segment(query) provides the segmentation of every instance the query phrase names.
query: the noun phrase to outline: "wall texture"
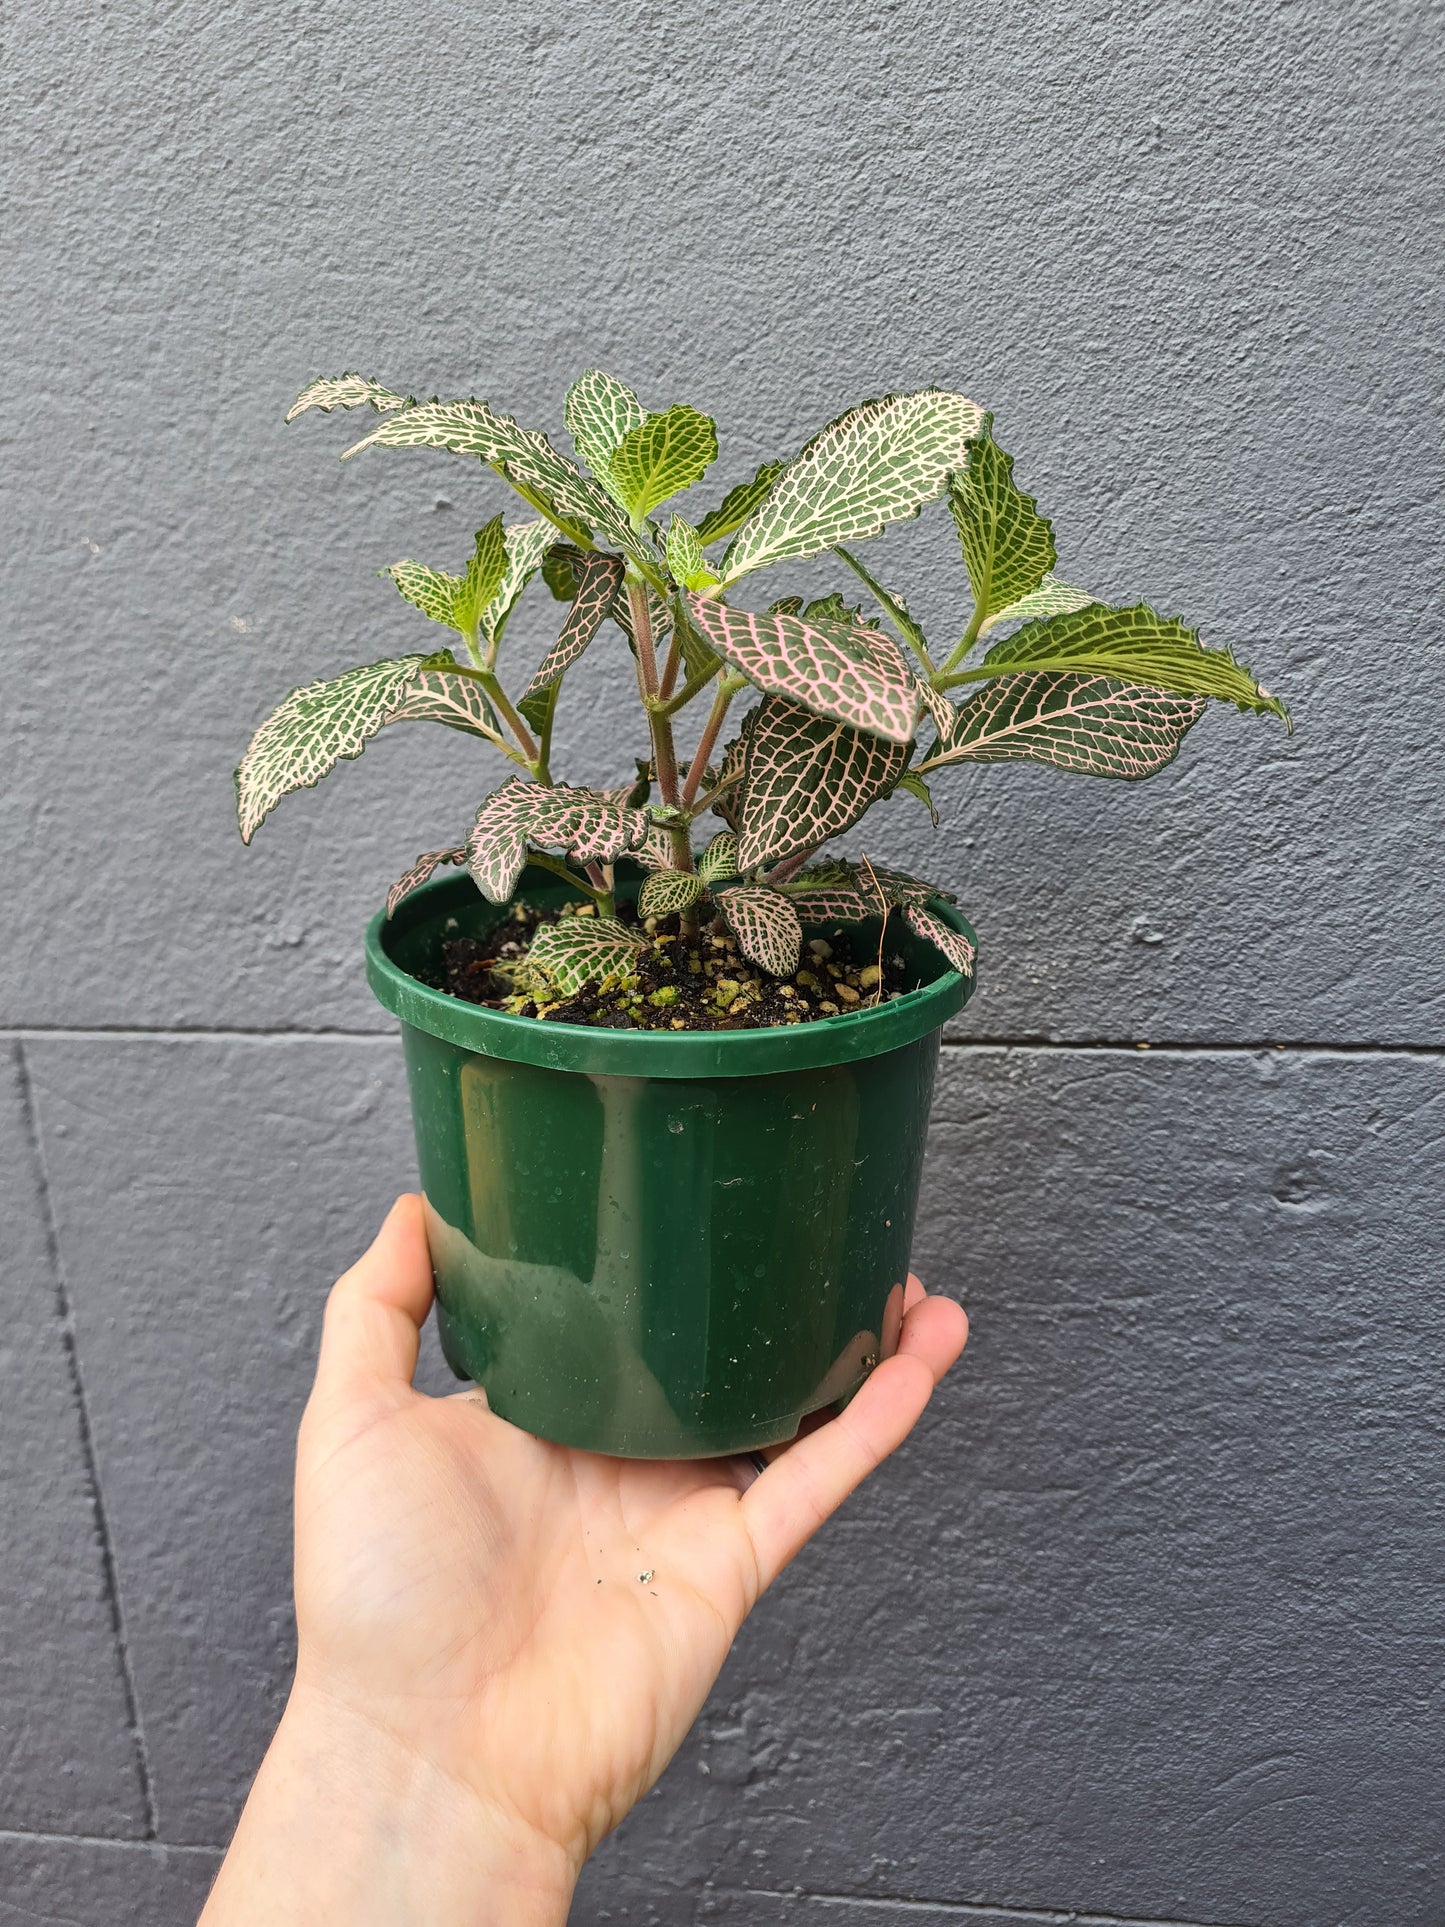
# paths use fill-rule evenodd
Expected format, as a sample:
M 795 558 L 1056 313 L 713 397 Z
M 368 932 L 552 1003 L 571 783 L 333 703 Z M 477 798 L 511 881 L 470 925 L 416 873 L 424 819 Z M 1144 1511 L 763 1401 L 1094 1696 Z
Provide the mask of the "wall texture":
M 386 881 L 467 820 L 488 771 L 447 731 L 399 731 L 239 846 L 228 775 L 252 724 L 292 684 L 419 643 L 413 617 L 373 571 L 406 553 L 453 566 L 498 499 L 469 467 L 427 452 L 335 463 L 344 427 L 279 417 L 308 376 L 357 366 L 403 388 L 471 393 L 554 427 L 567 379 L 591 361 L 719 417 L 729 480 L 861 396 L 935 379 L 981 398 L 1058 527 L 1067 577 L 1188 613 L 1290 698 L 1300 733 L 1218 711 L 1146 789 L 1005 769 L 945 782 L 946 832 L 892 804 L 873 846 L 956 886 L 983 933 L 983 986 L 945 1051 L 918 1264 L 971 1308 L 975 1341 L 920 1435 L 797 1566 L 755 1617 L 683 1756 L 587 1873 L 578 1921 L 802 1927 L 1031 1922 L 1437 1927 L 1445 1917 L 1445 1498 L 1441 1190 L 1445 1102 L 1440 651 L 1441 8 L 1437 0 L 1183 0 L 559 5 L 5 0 L 0 19 L 5 245 L 3 829 L 7 923 L 0 1071 L 4 1249 L 0 1415 L 0 1927 L 190 1921 L 286 1690 L 288 1463 L 326 1287 L 412 1173 L 400 1055 L 358 972 L 358 929 Z M 616 778 L 630 737 L 595 650 L 562 724 L 578 768 Z M 957 622 L 959 563 L 936 514 L 885 538 L 926 619 Z M 517 659 L 544 647 L 548 604 L 515 625 Z

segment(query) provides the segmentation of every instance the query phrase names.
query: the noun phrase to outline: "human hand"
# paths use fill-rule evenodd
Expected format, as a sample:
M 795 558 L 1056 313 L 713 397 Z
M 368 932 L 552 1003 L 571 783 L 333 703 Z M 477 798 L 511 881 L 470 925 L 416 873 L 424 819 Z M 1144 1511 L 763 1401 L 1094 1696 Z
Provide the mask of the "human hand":
M 331 1292 L 315 1386 L 300 1429 L 296 1489 L 297 1674 L 291 1700 L 202 1924 L 317 1922 L 561 1922 L 585 1857 L 659 1777 L 700 1709 L 744 1618 L 785 1565 L 867 1474 L 906 1437 L 967 1337 L 963 1311 L 909 1279 L 899 1351 L 875 1370 L 842 1414 L 774 1453 L 761 1476 L 746 1459 L 652 1462 L 608 1458 L 536 1439 L 493 1415 L 478 1389 L 430 1399 L 411 1385 L 433 1287 L 420 1199 L 400 1198 L 371 1248 Z M 303 1893 L 296 1859 L 321 1861 Z

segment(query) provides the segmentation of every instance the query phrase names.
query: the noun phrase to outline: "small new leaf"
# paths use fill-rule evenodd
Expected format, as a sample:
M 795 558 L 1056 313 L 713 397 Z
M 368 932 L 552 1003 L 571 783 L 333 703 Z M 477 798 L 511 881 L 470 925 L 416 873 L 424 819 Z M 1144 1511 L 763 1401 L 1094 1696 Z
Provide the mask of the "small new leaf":
M 726 584 L 759 567 L 790 558 L 803 559 L 839 544 L 870 538 L 892 522 L 912 516 L 943 492 L 949 473 L 965 464 L 968 442 L 982 424 L 982 411 L 965 397 L 933 388 L 908 395 L 887 396 L 859 405 L 824 428 L 779 475 L 762 506 L 740 528 L 724 558 L 722 572 Z
M 1035 590 L 987 618 L 980 626 L 981 635 L 1001 624 L 1074 611 L 1100 600 L 1095 594 L 1064 582 L 1051 575 L 1046 575 Z
M 526 962 L 542 972 L 563 996 L 572 996 L 589 984 L 629 974 L 644 945 L 637 933 L 616 919 L 568 916 L 555 923 L 542 925 L 530 943 Z
M 381 572 L 391 578 L 404 598 L 430 618 L 454 629 L 459 627 L 456 617 L 456 603 L 459 592 L 464 588 L 463 580 L 410 560 L 403 560 Z
M 714 883 L 727 881 L 739 874 L 737 835 L 724 830 L 713 837 L 699 860 L 698 871 L 704 883 L 710 886 Z
M 832 621 L 811 621 L 795 615 L 763 615 L 734 608 L 703 596 L 687 596 L 690 615 L 713 649 L 767 693 L 781 695 L 827 717 L 895 743 L 906 743 L 912 738 L 921 699 L 917 685 L 902 658 L 897 644 L 883 633 Z
M 475 635 L 484 609 L 500 588 L 507 566 L 508 533 L 499 514 L 476 532 L 473 553 L 468 563 L 465 578 L 455 597 L 455 626 L 465 634 Z M 534 526 L 549 527 L 546 523 Z
M 929 770 L 954 763 L 1035 760 L 1067 771 L 1123 780 L 1142 780 L 1173 761 L 1185 735 L 1208 707 L 1205 697 L 1188 697 L 1107 678 L 1054 673 L 1018 673 L 987 684 L 953 712 L 951 726 L 921 768 Z
M 512 609 L 549 550 L 559 540 L 556 528 L 545 519 L 512 525 L 506 530 L 504 567 L 494 592 L 481 603 L 479 618 L 481 630 L 491 644 L 499 641 Z
M 235 774 L 241 839 L 248 843 L 267 814 L 284 795 L 302 787 L 314 787 L 340 760 L 358 757 L 367 742 L 391 717 L 397 701 L 427 657 L 411 655 L 360 666 L 335 677 L 293 689 L 255 733 Z
M 591 642 L 611 608 L 623 582 L 624 566 L 619 557 L 598 553 L 587 557 L 578 580 L 574 600 L 555 643 L 533 676 L 522 700 L 526 701 L 558 680 Z
M 736 486 L 727 493 L 719 506 L 704 517 L 698 528 L 699 540 L 704 548 L 734 533 L 765 502 L 775 483 L 786 467 L 783 461 L 771 461 L 760 466 L 753 478 Z
M 976 604 L 986 620 L 1037 589 L 1055 563 L 1056 551 L 1050 522 L 1038 514 L 1036 500 L 1018 489 L 1013 480 L 1013 460 L 991 437 L 991 417 L 986 417 L 981 433 L 970 444 L 966 466 L 949 480 L 949 506 L 959 535 Z
M 638 897 L 638 910 L 642 916 L 660 917 L 687 910 L 703 894 L 704 882 L 699 874 L 682 872 L 668 868 L 655 871 L 645 879 Z
M 899 790 L 905 791 L 924 804 L 930 815 L 932 828 L 939 828 L 940 816 L 927 783 L 916 771 L 908 770 L 898 778 L 894 793 Z
M 904 919 L 916 934 L 932 945 L 943 955 L 953 969 L 969 979 L 973 976 L 976 956 L 975 946 L 968 936 L 955 930 L 922 904 L 910 902 L 903 907 Z
M 422 853 L 408 871 L 391 886 L 386 897 L 385 916 L 390 919 L 404 898 L 430 879 L 436 869 L 444 865 L 459 865 L 466 861 L 466 845 Z
M 666 536 L 666 555 L 668 568 L 675 581 L 685 589 L 696 590 L 712 586 L 718 579 L 705 559 L 697 531 L 682 517 L 674 512 Z
M 1100 675 L 1189 697 L 1204 696 L 1233 702 L 1242 710 L 1277 714 L 1290 726 L 1285 705 L 1261 687 L 1227 650 L 1204 649 L 1196 632 L 1178 620 L 1162 616 L 1145 603 L 1117 609 L 1096 602 L 1078 611 L 1031 622 L 989 649 L 982 666 L 998 673 L 1021 669 Z
M 620 442 L 646 419 L 646 412 L 635 393 L 622 382 L 598 369 L 586 370 L 569 388 L 564 405 L 564 422 L 582 459 L 605 486 L 611 486 L 610 457 Z
M 717 892 L 716 903 L 745 956 L 775 977 L 789 977 L 798 966 L 802 937 L 801 921 L 792 899 L 766 886 L 742 885 Z
M 643 843 L 651 826 L 647 812 L 621 805 L 595 791 L 565 786 L 548 787 L 515 777 L 483 802 L 468 840 L 468 867 L 482 894 L 497 904 L 509 901 L 525 863 L 528 843 L 563 850 L 582 862 L 609 862 Z
M 615 494 L 633 519 L 639 522 L 661 503 L 697 482 L 718 454 L 714 421 L 686 404 L 677 404 L 659 413 L 649 415 L 627 433 L 611 454 L 610 469 Z
M 784 698 L 769 695 L 760 706 L 748 734 L 737 861 L 744 872 L 810 849 L 852 826 L 878 798 L 893 788 L 902 775 L 908 752 L 905 744 L 892 743 L 811 712 Z
M 369 404 L 378 414 L 412 406 L 412 400 L 354 373 L 347 373 L 338 378 L 321 378 L 307 385 L 283 418 L 288 423 L 314 407 L 327 413 L 336 408 L 351 408 Z

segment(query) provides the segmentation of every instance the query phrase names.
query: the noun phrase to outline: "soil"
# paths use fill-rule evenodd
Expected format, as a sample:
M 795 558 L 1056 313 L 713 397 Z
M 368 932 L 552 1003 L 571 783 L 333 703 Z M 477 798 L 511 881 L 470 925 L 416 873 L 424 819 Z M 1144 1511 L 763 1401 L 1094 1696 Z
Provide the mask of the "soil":
M 650 940 L 630 975 L 603 985 L 589 985 L 571 997 L 547 1004 L 513 990 L 505 972 L 523 959 L 538 924 L 578 911 L 542 911 L 519 903 L 485 939 L 455 938 L 443 944 L 444 989 L 463 1000 L 513 1014 L 604 1028 L 676 1031 L 730 1031 L 792 1025 L 864 1009 L 896 996 L 909 987 L 902 957 L 884 954 L 881 978 L 876 943 L 864 953 L 846 928 L 805 942 L 799 968 L 790 979 L 775 979 L 742 957 L 731 934 L 718 920 L 705 925 L 698 938 L 683 939 L 678 916 L 646 920 L 639 931 Z M 637 924 L 636 912 L 630 905 L 618 905 L 619 918 Z

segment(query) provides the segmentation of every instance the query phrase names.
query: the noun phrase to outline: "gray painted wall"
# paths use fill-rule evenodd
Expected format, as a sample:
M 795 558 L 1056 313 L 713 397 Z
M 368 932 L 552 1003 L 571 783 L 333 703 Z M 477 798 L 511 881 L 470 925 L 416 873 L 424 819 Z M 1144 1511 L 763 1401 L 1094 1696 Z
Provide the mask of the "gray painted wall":
M 477 392 L 553 426 L 568 377 L 589 361 L 718 415 L 729 475 L 781 451 L 857 396 L 936 379 L 980 397 L 1058 524 L 1069 577 L 1190 613 L 1292 701 L 1300 733 L 1216 712 L 1147 789 L 1003 769 L 946 782 L 947 833 L 892 805 L 874 847 L 947 879 L 983 932 L 983 986 L 945 1052 L 917 1262 L 974 1315 L 971 1351 L 919 1435 L 765 1602 L 679 1761 L 588 1872 L 576 1920 L 741 1927 L 1083 1921 L 1435 1927 L 1445 1918 L 1445 1479 L 1441 814 L 1440 27 L 1439 0 L 993 4 L 414 5 L 9 0 L 0 19 L 5 159 L 5 615 L 4 1326 L 0 1372 L 0 1924 L 190 1921 L 284 1695 L 290 1657 L 288 1463 L 326 1286 L 412 1172 L 399 1053 L 358 972 L 357 931 L 387 880 L 468 817 L 482 779 L 469 746 L 438 730 L 397 731 L 315 796 L 286 803 L 247 853 L 233 835 L 229 771 L 253 722 L 290 685 L 419 640 L 408 612 L 372 571 L 408 552 L 448 564 L 498 501 L 462 464 L 419 452 L 336 465 L 340 424 L 279 422 L 305 377 L 355 366 L 419 391 Z M 956 621 L 960 569 L 935 515 L 886 539 L 926 618 Z M 585 774 L 613 775 L 631 737 L 594 651 L 564 725 Z M 544 646 L 546 605 L 516 627 L 518 657 Z

